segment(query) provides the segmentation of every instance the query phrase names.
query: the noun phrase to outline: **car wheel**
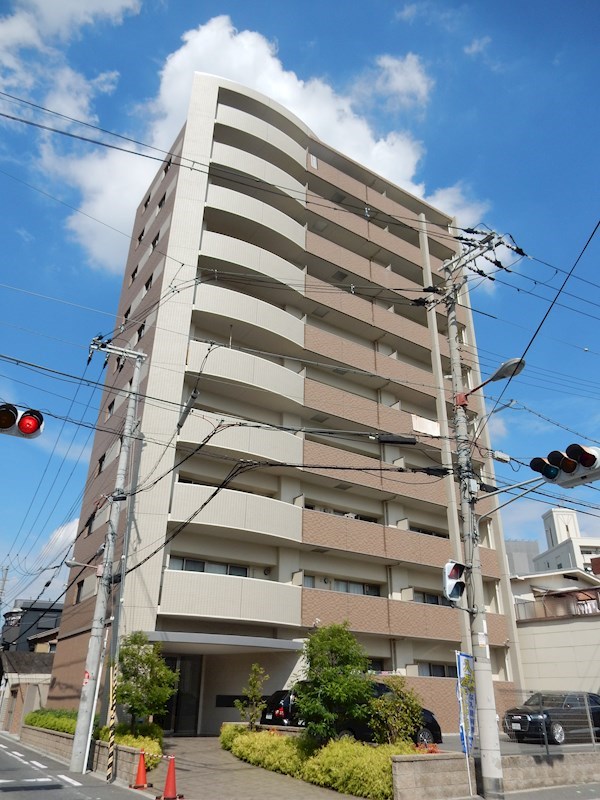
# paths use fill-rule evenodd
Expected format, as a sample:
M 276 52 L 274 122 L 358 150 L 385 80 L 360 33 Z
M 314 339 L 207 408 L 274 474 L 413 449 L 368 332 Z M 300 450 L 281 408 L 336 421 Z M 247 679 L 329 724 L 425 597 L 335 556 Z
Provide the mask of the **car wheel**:
M 353 731 L 349 729 L 341 729 L 337 734 L 337 739 L 354 739 L 355 737 Z
M 550 735 L 549 737 L 552 742 L 558 745 L 562 745 L 565 741 L 565 732 L 563 726 L 557 722 L 553 722 L 550 727 Z
M 434 743 L 434 737 L 432 733 L 429 729 L 425 728 L 421 728 L 417 733 L 416 737 L 416 741 L 417 745 L 430 745 Z

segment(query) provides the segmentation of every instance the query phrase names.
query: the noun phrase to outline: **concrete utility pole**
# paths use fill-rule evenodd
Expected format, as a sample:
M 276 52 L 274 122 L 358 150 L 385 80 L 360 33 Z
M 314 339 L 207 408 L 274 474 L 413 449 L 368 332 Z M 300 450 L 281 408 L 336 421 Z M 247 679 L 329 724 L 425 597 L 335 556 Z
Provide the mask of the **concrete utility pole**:
M 459 329 L 456 310 L 459 293 L 465 281 L 463 273 L 464 266 L 493 247 L 499 238 L 494 232 L 485 237 L 470 251 L 444 264 L 443 268 L 447 283 L 446 299 L 452 386 L 454 397 L 454 421 L 460 494 L 460 509 L 465 562 L 467 569 L 466 585 L 474 670 L 476 705 L 481 763 L 482 792 L 485 798 L 504 798 L 502 765 L 493 681 L 491 666 L 479 548 L 479 532 L 473 508 L 479 486 L 474 477 L 466 411 L 467 395 L 481 387 L 465 392 L 459 341 Z M 523 368 L 524 362 L 519 359 L 513 359 L 500 367 L 487 382 L 512 376 Z M 456 279 L 457 273 L 462 280 Z
M 135 407 L 139 389 L 141 366 L 146 357 L 144 353 L 116 347 L 94 339 L 89 350 L 101 350 L 105 353 L 135 359 L 134 371 L 130 390 L 119 458 L 115 487 L 110 499 L 111 505 L 104 551 L 102 570 L 98 583 L 95 609 L 91 629 L 75 733 L 74 736 L 70 770 L 74 772 L 85 773 L 93 724 L 94 710 L 97 694 L 97 686 L 102 666 L 102 647 L 103 633 L 108 621 L 106 617 L 113 580 L 113 567 L 114 553 L 120 510 L 120 503 L 125 500 L 124 486 L 135 418 Z M 118 636 L 118 630 L 112 630 L 112 636 Z

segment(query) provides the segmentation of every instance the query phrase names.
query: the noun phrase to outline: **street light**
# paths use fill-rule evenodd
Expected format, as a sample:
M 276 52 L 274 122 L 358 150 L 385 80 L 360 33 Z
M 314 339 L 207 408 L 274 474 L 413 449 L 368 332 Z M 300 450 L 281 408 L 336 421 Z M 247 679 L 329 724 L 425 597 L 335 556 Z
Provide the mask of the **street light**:
M 468 397 L 472 394 L 491 382 L 511 378 L 519 374 L 525 368 L 525 361 L 521 358 L 514 358 L 503 362 L 489 378 L 474 388 L 466 392 L 457 392 L 455 396 L 455 402 L 457 406 L 467 407 L 468 403 Z

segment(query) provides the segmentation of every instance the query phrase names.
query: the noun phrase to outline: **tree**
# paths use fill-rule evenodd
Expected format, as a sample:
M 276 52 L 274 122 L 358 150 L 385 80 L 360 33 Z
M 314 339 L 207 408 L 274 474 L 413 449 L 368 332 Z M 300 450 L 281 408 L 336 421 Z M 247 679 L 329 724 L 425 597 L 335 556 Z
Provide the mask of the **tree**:
M 118 703 L 124 705 L 131 716 L 131 730 L 135 735 L 137 719 L 141 717 L 145 719 L 152 715 L 163 713 L 166 709 L 166 703 L 176 690 L 179 674 L 169 668 L 162 657 L 159 643 L 150 643 L 146 634 L 140 631 L 123 638 L 119 655 L 119 668 L 116 687 L 116 699 Z
M 260 719 L 263 709 L 267 706 L 263 699 L 263 685 L 269 678 L 262 666 L 257 663 L 253 663 L 249 674 L 247 686 L 243 687 L 242 692 L 244 700 L 235 699 L 234 703 L 235 707 L 240 713 L 242 720 L 247 721 L 251 730 L 255 729 Z
M 382 680 L 392 691 L 371 700 L 371 716 L 369 722 L 375 741 L 380 744 L 393 743 L 400 740 L 410 740 L 422 726 L 422 707 L 420 699 L 414 691 L 406 686 L 406 682 L 404 676 L 387 676 Z
M 306 663 L 306 680 L 299 684 L 297 700 L 298 716 L 305 721 L 307 737 L 318 747 L 337 735 L 339 718 L 362 720 L 368 717 L 372 693 L 371 680 L 367 677 L 368 659 L 365 651 L 348 629 L 348 623 L 320 627 L 311 632 L 304 646 L 304 656 Z

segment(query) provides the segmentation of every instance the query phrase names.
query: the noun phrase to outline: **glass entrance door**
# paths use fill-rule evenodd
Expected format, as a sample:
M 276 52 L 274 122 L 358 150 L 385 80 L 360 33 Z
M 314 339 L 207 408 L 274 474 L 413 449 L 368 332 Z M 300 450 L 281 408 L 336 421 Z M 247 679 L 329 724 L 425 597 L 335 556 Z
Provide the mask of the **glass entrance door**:
M 165 661 L 170 668 L 179 671 L 179 679 L 176 693 L 168 701 L 166 714 L 156 718 L 156 722 L 162 726 L 165 734 L 184 736 L 195 736 L 197 732 L 199 709 L 202 666 L 202 655 L 192 655 L 190 656 L 166 656 Z

